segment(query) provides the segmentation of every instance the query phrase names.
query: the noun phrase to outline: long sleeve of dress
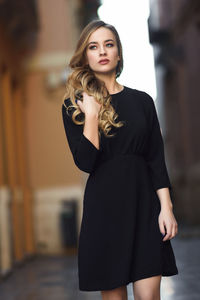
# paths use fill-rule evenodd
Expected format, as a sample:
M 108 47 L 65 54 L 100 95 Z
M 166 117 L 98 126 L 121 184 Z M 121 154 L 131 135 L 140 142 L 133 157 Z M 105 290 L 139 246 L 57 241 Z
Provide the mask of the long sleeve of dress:
M 149 98 L 150 102 L 149 101 L 150 107 L 149 111 L 150 124 L 149 122 L 150 127 L 146 157 L 147 162 L 150 173 L 150 176 L 155 190 L 157 190 L 161 188 L 168 187 L 170 191 L 171 194 L 172 190 L 172 186 L 169 177 L 165 161 L 164 143 L 156 110 L 154 102 L 151 96 L 147 94 Z
M 71 151 L 73 158 L 74 161 L 77 167 L 81 170 L 87 173 L 91 173 L 95 167 L 95 165 L 96 161 L 101 149 L 97 149 L 94 145 L 83 133 L 83 125 L 78 125 L 74 123 L 71 117 L 71 113 L 67 114 L 66 108 L 63 103 L 62 106 L 62 113 L 63 121 L 65 132 L 69 147 Z M 65 100 L 65 105 L 67 102 L 69 98 Z

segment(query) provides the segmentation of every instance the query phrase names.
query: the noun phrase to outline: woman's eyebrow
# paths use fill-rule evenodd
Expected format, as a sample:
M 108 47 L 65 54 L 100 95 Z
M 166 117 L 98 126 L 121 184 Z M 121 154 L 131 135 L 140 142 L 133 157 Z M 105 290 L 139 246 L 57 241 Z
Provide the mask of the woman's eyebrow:
M 91 41 L 93 42 L 88 43 L 88 45 L 93 44 L 97 44 L 99 43 L 95 41 Z M 108 39 L 103 42 L 113 41 L 114 43 L 114 40 L 112 39 Z

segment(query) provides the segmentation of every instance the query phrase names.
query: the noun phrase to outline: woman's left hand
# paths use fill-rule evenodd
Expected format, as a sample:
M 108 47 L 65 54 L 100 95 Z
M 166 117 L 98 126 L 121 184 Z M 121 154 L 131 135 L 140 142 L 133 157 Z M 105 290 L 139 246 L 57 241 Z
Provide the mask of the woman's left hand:
M 176 220 L 174 216 L 172 208 L 168 207 L 164 207 L 166 208 L 161 208 L 160 215 L 159 213 L 158 221 L 160 229 L 160 232 L 165 236 L 163 239 L 163 241 L 165 241 L 169 239 L 172 239 L 178 232 L 178 225 Z M 165 233 L 165 228 L 166 230 L 166 236 Z

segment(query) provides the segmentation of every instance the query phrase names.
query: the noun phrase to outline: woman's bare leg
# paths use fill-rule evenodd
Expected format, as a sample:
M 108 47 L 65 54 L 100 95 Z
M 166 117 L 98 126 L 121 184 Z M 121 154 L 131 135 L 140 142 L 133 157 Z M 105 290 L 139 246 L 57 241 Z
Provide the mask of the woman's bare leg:
M 127 292 L 127 286 L 122 286 L 111 290 L 107 290 L 101 291 L 102 299 L 103 300 L 126 300 L 128 299 Z
M 146 278 L 133 282 L 133 288 L 134 300 L 160 300 L 160 289 L 161 279 L 161 275 L 157 275 L 159 276 L 154 276 Z

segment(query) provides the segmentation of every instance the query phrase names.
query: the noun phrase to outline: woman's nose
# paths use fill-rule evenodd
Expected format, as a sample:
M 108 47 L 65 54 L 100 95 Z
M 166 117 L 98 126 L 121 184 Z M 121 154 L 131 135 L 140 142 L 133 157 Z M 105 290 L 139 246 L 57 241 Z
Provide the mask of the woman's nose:
M 106 52 L 106 51 L 104 47 L 105 46 L 100 46 L 100 51 L 99 49 L 100 53 L 101 54 L 105 54 Z

